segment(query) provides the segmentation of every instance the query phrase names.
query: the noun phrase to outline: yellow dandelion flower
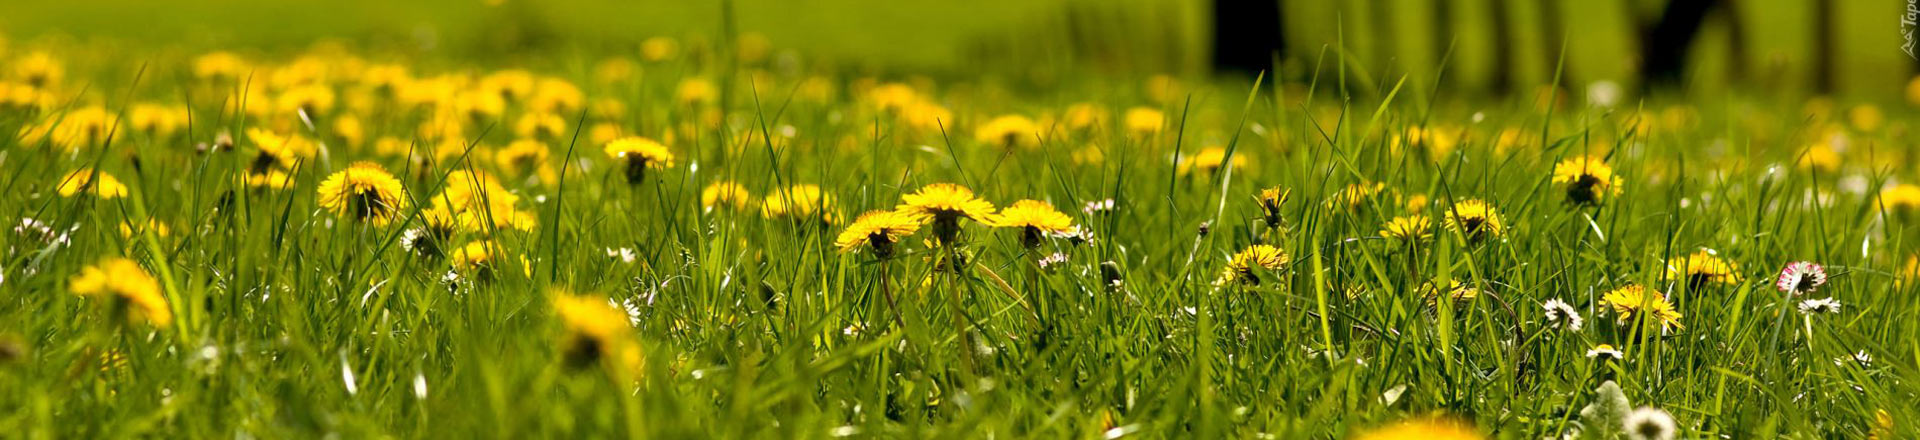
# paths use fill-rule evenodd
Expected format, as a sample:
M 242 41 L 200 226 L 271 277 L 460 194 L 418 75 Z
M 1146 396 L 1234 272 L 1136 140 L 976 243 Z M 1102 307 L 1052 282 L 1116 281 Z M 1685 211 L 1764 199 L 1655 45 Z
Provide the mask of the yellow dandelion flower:
M 632 333 L 632 326 L 628 314 L 609 300 L 597 295 L 576 295 L 557 290 L 550 293 L 555 313 L 563 327 L 562 355 L 567 365 L 574 368 L 583 368 L 602 363 L 622 374 L 630 375 L 639 373 L 643 364 L 639 347 Z
M 606 144 L 626 136 L 626 131 L 617 124 L 604 122 L 592 125 L 588 130 L 588 140 L 594 144 Z
M 1658 322 L 1663 330 L 1684 328 L 1679 321 L 1682 316 L 1664 294 L 1635 284 L 1615 289 L 1604 294 L 1601 300 L 1602 304 L 1608 307 L 1616 317 L 1618 323 L 1625 324 L 1631 322 L 1643 313 L 1648 322 Z
M 1841 165 L 1842 159 L 1836 151 L 1824 143 L 1818 143 L 1810 146 L 1803 150 L 1795 159 L 1796 166 L 1803 170 L 1814 171 L 1824 175 L 1830 175 L 1838 172 Z
M 527 101 L 527 108 L 533 111 L 545 113 L 565 114 L 572 110 L 580 108 L 584 100 L 584 93 L 573 83 L 565 79 L 553 77 L 544 77 L 537 81 L 533 94 Z
M 1453 152 L 1462 139 L 1463 130 L 1457 127 L 1449 126 L 1429 127 L 1411 126 L 1406 128 L 1403 132 L 1392 137 L 1390 146 L 1394 152 L 1408 152 L 1423 153 L 1431 160 L 1437 161 L 1445 157 Z
M 1430 198 L 1426 194 L 1416 193 L 1406 197 L 1403 205 L 1409 214 L 1422 214 L 1430 202 Z
M 1165 118 L 1164 113 L 1158 109 L 1147 107 L 1133 107 L 1126 111 L 1124 118 L 1125 127 L 1129 133 L 1139 136 L 1143 136 L 1157 134 L 1162 128 Z
M 122 314 L 121 318 L 130 323 L 143 323 L 163 328 L 170 325 L 173 315 L 162 293 L 160 283 L 137 263 L 128 259 L 115 257 L 106 259 L 95 265 L 86 267 L 69 279 L 68 288 L 74 294 L 106 300 L 112 302 L 110 309 Z
M 1740 281 L 1737 265 L 1706 250 L 1700 250 L 1691 255 L 1671 258 L 1667 266 L 1667 275 L 1669 280 L 1683 280 L 1687 282 L 1689 290 L 1701 288 L 1709 284 L 1735 285 Z
M 147 231 L 152 231 L 157 237 L 164 238 L 170 236 L 171 229 L 164 223 L 154 219 L 149 219 L 145 222 L 141 223 L 136 223 L 123 221 L 117 226 L 122 237 L 129 238 Z
M 334 173 L 318 186 L 318 204 L 337 215 L 358 221 L 365 221 L 375 225 L 384 226 L 399 216 L 408 203 L 402 183 L 377 165 L 362 162 Z
M 675 39 L 667 37 L 651 37 L 642 41 L 641 46 L 641 54 L 644 60 L 651 62 L 656 62 L 671 59 L 679 52 L 679 44 Z
M 1073 229 L 1072 219 L 1048 203 L 1036 200 L 1019 200 L 1001 211 L 991 223 L 996 227 L 1021 229 L 1022 244 L 1029 248 L 1038 247 L 1046 235 L 1065 234 Z
M 1040 127 L 1036 122 L 1026 116 L 1018 115 L 1004 115 L 992 119 L 976 128 L 975 133 L 975 138 L 982 143 L 1004 148 L 1037 146 L 1040 138 Z
M 389 96 L 396 93 L 408 83 L 413 82 L 413 78 L 407 66 L 399 64 L 379 64 L 369 66 L 362 71 L 359 77 L 360 84 Z
M 1849 121 L 1856 130 L 1869 133 L 1878 131 L 1885 121 L 1885 115 L 1877 105 L 1869 104 L 1861 104 L 1850 109 L 1848 115 Z
M 1463 283 L 1458 279 L 1450 279 L 1445 289 L 1448 298 L 1456 302 L 1468 302 L 1480 296 L 1481 290 L 1468 284 Z M 1438 288 L 1438 283 L 1429 282 L 1418 287 L 1419 295 L 1430 305 L 1434 305 L 1440 297 L 1439 293 L 1442 289 Z
M 20 129 L 20 145 L 35 146 L 45 144 L 68 150 L 75 150 L 87 146 L 105 143 L 109 137 L 118 135 L 119 119 L 116 114 L 101 106 L 86 106 L 67 112 L 49 115 L 41 123 L 27 125 Z
M 896 112 L 904 110 L 909 106 L 920 101 L 919 93 L 910 86 L 898 83 L 889 83 L 873 87 L 865 93 L 864 100 L 874 108 L 885 111 Z
M 549 163 L 551 151 L 546 143 L 532 139 L 520 139 L 510 143 L 494 154 L 494 160 L 497 166 L 511 176 L 537 176 L 542 184 L 552 184 L 557 182 L 557 174 Z
M 1569 201 L 1578 204 L 1598 204 L 1605 198 L 1617 195 L 1622 191 L 1619 180 L 1608 165 L 1599 158 L 1582 156 L 1566 159 L 1555 166 L 1551 182 L 1558 184 L 1563 184 Z
M 520 197 L 499 183 L 497 179 L 485 173 L 462 170 L 449 174 L 441 192 L 431 199 L 431 209 L 449 216 L 460 229 L 472 232 L 489 232 L 489 228 L 532 230 L 536 223 L 534 215 L 529 212 L 519 211 L 516 207 Z
M 1364 206 L 1369 199 L 1384 192 L 1386 188 L 1383 183 L 1363 181 L 1358 183 L 1350 184 L 1328 197 L 1325 202 L 1328 208 L 1349 211 L 1354 211 Z
M 1454 204 L 1449 211 L 1445 219 L 1449 229 L 1459 232 L 1469 240 L 1478 240 L 1490 237 L 1499 237 L 1504 236 L 1506 228 L 1502 218 L 1497 209 L 1487 202 L 1477 199 L 1461 200 Z
M 1195 169 L 1209 174 L 1217 171 L 1227 163 L 1225 147 L 1211 146 L 1202 149 L 1192 156 L 1181 162 L 1177 172 L 1181 176 L 1190 174 Z M 1248 163 L 1248 158 L 1243 155 L 1236 154 L 1231 161 L 1235 167 L 1245 167 Z
M 965 218 L 983 222 L 991 219 L 995 209 L 992 203 L 976 197 L 969 188 L 949 183 L 936 183 L 922 187 L 919 191 L 902 196 L 903 203 L 896 208 L 900 211 L 933 224 L 935 237 L 946 243 L 953 243 L 959 231 L 959 220 Z
M 329 112 L 333 107 L 337 99 L 333 89 L 323 85 L 312 84 L 293 87 L 284 91 L 275 99 L 275 109 L 289 114 L 302 113 L 312 117 Z
M 288 188 L 292 186 L 292 177 L 285 172 L 275 169 L 271 169 L 261 172 L 247 172 L 241 179 L 246 186 L 253 188 L 276 190 Z
M 589 105 L 589 115 L 593 118 L 604 120 L 616 120 L 624 118 L 628 114 L 628 109 L 626 103 L 618 99 L 612 98 L 600 98 L 592 101 Z
M 1264 189 L 1255 195 L 1255 200 L 1261 210 L 1261 218 L 1266 225 L 1271 228 L 1276 228 L 1280 226 L 1283 220 L 1282 211 L 1283 206 L 1290 196 L 1290 190 L 1277 187 Z
M 469 243 L 454 250 L 451 255 L 450 264 L 457 271 L 470 274 L 475 278 L 481 280 L 491 280 L 499 268 L 500 263 L 505 257 L 503 249 L 493 241 L 483 240 Z M 523 271 L 531 271 L 522 258 Z
M 676 89 L 676 101 L 683 105 L 693 105 L 710 104 L 717 100 L 718 90 L 714 83 L 703 78 L 694 77 L 681 80 Z
M 752 195 L 744 186 L 736 182 L 723 180 L 712 183 L 703 188 L 701 195 L 702 206 L 705 208 L 726 207 L 737 210 L 744 209 L 752 203 Z
M 647 169 L 664 169 L 672 167 L 674 163 L 674 156 L 665 145 L 645 137 L 624 137 L 607 143 L 605 147 L 606 154 L 613 159 L 625 161 L 626 170 L 625 174 L 629 183 L 638 183 L 642 181 Z
M 1904 220 L 1914 218 L 1916 213 L 1920 213 L 1920 187 L 1912 184 L 1900 184 L 1884 190 L 1878 195 L 1876 200 L 1879 208 L 1884 211 L 1895 215 Z
M 129 188 L 119 180 L 110 174 L 89 168 L 83 168 L 69 173 L 62 178 L 57 189 L 58 194 L 63 197 L 73 197 L 84 192 L 95 196 L 101 199 L 113 199 L 128 196 Z
M 351 113 L 343 113 L 333 117 L 332 128 L 334 134 L 344 141 L 346 145 L 357 150 L 363 145 L 366 137 L 366 129 L 359 117 Z
M 535 76 L 530 72 L 520 69 L 508 69 L 491 73 L 481 78 L 477 88 L 491 94 L 495 94 L 508 101 L 523 99 L 532 94 L 535 87 Z
M 869 247 L 877 257 L 884 259 L 892 256 L 895 244 L 903 238 L 916 232 L 921 225 L 915 217 L 895 211 L 871 211 L 861 215 L 836 237 L 835 244 L 842 253 L 857 251 L 864 245 Z
M 50 54 L 43 52 L 34 52 L 13 61 L 12 70 L 12 77 L 36 88 L 43 88 L 59 83 L 64 76 L 65 70 L 64 65 Z
M 1381 236 L 1409 242 L 1418 242 L 1428 240 L 1431 236 L 1431 221 L 1426 215 L 1412 215 L 1408 216 L 1395 217 L 1384 224 L 1380 232 Z
M 566 134 L 566 121 L 558 115 L 547 113 L 526 113 L 517 120 L 514 126 L 514 133 L 521 138 L 551 139 L 558 138 Z
M 1068 129 L 1079 131 L 1092 129 L 1105 123 L 1108 117 L 1106 110 L 1100 106 L 1090 103 L 1076 103 L 1065 109 L 1064 122 Z
M 835 206 L 833 196 L 824 192 L 817 185 L 807 184 L 797 184 L 784 189 L 774 191 L 766 195 L 761 205 L 762 215 L 768 218 L 790 218 L 798 220 L 819 220 L 826 223 L 833 223 L 838 220 L 833 211 Z
M 1891 414 L 1884 409 L 1876 409 L 1874 412 L 1874 422 L 1869 431 L 1868 440 L 1890 440 L 1896 438 L 1895 426 L 1895 421 Z
M 1270 245 L 1261 244 L 1251 246 L 1242 250 L 1230 257 L 1228 263 L 1216 284 L 1221 285 L 1236 282 L 1252 285 L 1256 285 L 1260 282 L 1259 271 L 1281 271 L 1287 268 L 1290 262 L 1290 257 L 1284 250 Z
M 128 118 L 131 128 L 142 133 L 155 137 L 163 138 L 173 135 L 185 122 L 185 110 L 169 106 L 151 103 L 140 103 L 132 106 L 128 111 Z
M 1102 149 L 1096 145 L 1089 144 L 1081 148 L 1074 150 L 1070 153 L 1070 158 L 1073 163 L 1080 165 L 1098 164 L 1104 162 L 1105 155 Z
M 1431 419 L 1403 421 L 1387 426 L 1367 431 L 1354 436 L 1353 440 L 1481 440 L 1487 438 L 1467 423 L 1446 419 L 1436 418 Z
M 260 154 L 250 168 L 254 172 L 262 172 L 275 165 L 285 168 L 291 168 L 299 161 L 314 157 L 318 152 L 317 144 L 305 137 L 297 134 L 280 135 L 272 131 L 258 128 L 249 128 L 246 135 L 254 146 L 260 150 Z
M 939 128 L 942 124 L 946 124 L 953 119 L 952 112 L 945 107 L 931 102 L 917 101 L 909 104 L 900 111 L 900 117 L 911 127 L 922 130 L 931 130 Z

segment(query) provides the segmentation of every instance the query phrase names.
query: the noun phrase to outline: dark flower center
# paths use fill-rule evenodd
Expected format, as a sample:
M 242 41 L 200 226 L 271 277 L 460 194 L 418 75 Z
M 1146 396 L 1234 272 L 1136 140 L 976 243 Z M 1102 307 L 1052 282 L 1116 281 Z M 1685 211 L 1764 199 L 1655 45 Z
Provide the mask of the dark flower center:
M 868 235 L 868 241 L 876 257 L 883 259 L 890 258 L 894 250 L 893 242 L 884 231 L 878 231 Z
M 630 184 L 638 184 L 644 179 L 647 166 L 647 159 L 641 155 L 630 153 L 626 156 L 627 162 L 625 173 L 627 180 Z
M 1600 197 L 1599 191 L 1599 187 L 1602 182 L 1596 177 L 1591 175 L 1581 175 L 1567 187 L 1567 195 L 1570 201 L 1579 204 L 1592 204 L 1598 202 Z

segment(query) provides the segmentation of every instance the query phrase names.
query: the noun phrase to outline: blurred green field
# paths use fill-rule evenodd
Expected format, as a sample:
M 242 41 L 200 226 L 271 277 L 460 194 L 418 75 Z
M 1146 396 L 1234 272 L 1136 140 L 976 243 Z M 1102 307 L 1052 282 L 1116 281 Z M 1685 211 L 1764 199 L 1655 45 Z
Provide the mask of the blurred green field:
M 50 37 L 112 42 L 150 48 L 209 48 L 283 50 L 330 39 L 367 47 L 485 59 L 522 59 L 630 50 L 643 38 L 664 36 L 714 43 L 728 34 L 723 10 L 732 5 L 734 31 L 762 35 L 778 46 L 825 62 L 898 72 L 940 72 L 1056 70 L 1068 75 L 1093 65 L 1108 74 L 1205 73 L 1209 19 L 1207 2 L 1170 0 L 1074 1 L 877 2 L 860 0 L 637 1 L 558 0 L 546 1 L 429 0 L 400 2 L 357 0 L 334 2 L 206 0 L 156 2 L 136 0 L 86 0 L 83 7 L 54 2 L 15 2 L 0 7 L 0 34 L 25 39 Z M 1547 10 L 1540 4 L 1507 1 L 1440 3 L 1417 0 L 1380 2 L 1282 2 L 1289 78 L 1304 78 L 1322 49 L 1344 43 L 1356 65 L 1370 71 L 1411 74 L 1417 84 L 1428 84 L 1445 56 L 1449 89 L 1481 94 L 1500 76 L 1520 86 L 1545 84 L 1553 78 L 1561 33 L 1567 36 L 1564 83 L 1580 85 L 1602 80 L 1633 84 L 1638 75 L 1637 46 L 1665 2 L 1654 0 L 1616 0 L 1562 4 Z M 1725 14 L 1711 15 L 1696 44 L 1685 89 L 1694 94 L 1725 94 L 1731 85 L 1777 93 L 1808 94 L 1823 59 L 1832 64 L 1834 93 L 1857 99 L 1882 99 L 1906 82 L 1920 64 L 1900 51 L 1900 2 L 1833 2 L 1834 51 L 1830 59 L 1817 56 L 1813 3 L 1735 1 L 1738 35 Z M 1503 38 L 1494 22 L 1503 18 L 1511 23 Z

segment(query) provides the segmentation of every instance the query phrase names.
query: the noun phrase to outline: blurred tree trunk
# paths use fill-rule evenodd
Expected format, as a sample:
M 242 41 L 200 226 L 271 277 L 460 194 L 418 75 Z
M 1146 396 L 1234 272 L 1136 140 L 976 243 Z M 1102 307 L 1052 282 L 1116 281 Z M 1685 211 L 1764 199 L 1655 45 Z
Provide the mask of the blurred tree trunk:
M 1814 4 L 1813 25 L 1814 53 L 1815 89 L 1818 93 L 1827 94 L 1835 90 L 1834 66 L 1834 52 L 1835 48 L 1833 22 L 1834 6 L 1831 0 L 1819 0 Z
M 1728 58 L 1730 63 L 1729 70 L 1729 79 L 1731 83 L 1746 84 L 1747 76 L 1751 61 L 1747 47 L 1749 38 L 1740 8 L 1741 0 L 1725 0 L 1724 7 L 1720 9 L 1719 14 L 1726 22 L 1729 32 Z
M 1688 52 L 1703 25 L 1708 13 L 1721 0 L 1672 0 L 1667 3 L 1658 21 L 1646 31 L 1641 41 L 1641 50 L 1645 83 L 1649 87 L 1678 85 L 1683 78 Z
M 1213 38 L 1212 51 L 1213 65 L 1217 71 L 1236 71 L 1250 74 L 1273 69 L 1273 60 L 1285 57 L 1280 0 L 1214 0 L 1213 5 Z
M 1511 61 L 1514 56 L 1512 48 L 1515 34 L 1511 24 L 1508 9 L 1501 0 L 1487 0 L 1490 5 L 1493 39 L 1493 58 L 1499 65 L 1492 69 L 1492 76 L 1487 83 L 1492 90 L 1512 92 L 1513 78 Z

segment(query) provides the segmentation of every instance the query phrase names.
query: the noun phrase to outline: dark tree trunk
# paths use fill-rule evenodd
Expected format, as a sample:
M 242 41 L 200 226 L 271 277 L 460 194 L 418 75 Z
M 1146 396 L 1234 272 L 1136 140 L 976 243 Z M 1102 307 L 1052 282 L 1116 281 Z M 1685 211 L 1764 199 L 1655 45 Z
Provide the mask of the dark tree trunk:
M 1641 51 L 1644 69 L 1643 74 L 1649 87 L 1678 85 L 1683 76 L 1686 60 L 1692 43 L 1699 33 L 1709 12 L 1720 0 L 1672 0 L 1667 3 L 1658 21 L 1646 32 L 1641 41 Z
M 1219 71 L 1236 71 L 1250 74 L 1270 70 L 1274 59 L 1284 58 L 1284 54 L 1280 0 L 1214 0 L 1213 13 L 1214 22 L 1212 56 L 1215 69 Z
M 1815 11 L 1813 15 L 1814 25 L 1814 51 L 1815 87 L 1818 92 L 1825 94 L 1833 92 L 1835 85 L 1834 71 L 1833 67 L 1835 50 L 1833 22 L 1833 10 L 1834 6 L 1832 0 L 1820 0 L 1814 4 Z

